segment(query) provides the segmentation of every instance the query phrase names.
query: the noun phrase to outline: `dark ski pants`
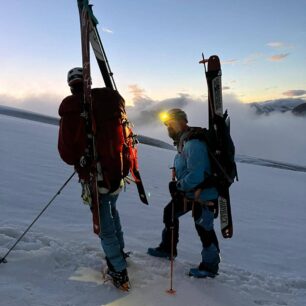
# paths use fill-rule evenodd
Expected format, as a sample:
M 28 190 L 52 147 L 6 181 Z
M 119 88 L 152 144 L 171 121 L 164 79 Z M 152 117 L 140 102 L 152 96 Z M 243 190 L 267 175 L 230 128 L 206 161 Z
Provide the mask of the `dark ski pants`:
M 190 200 L 184 201 L 184 197 L 183 196 L 178 196 L 170 201 L 164 209 L 163 220 L 165 227 L 162 233 L 162 241 L 160 245 L 162 247 L 169 252 L 171 251 L 171 237 L 172 215 L 172 206 L 174 209 L 174 218 L 173 222 L 174 240 L 174 253 L 176 256 L 177 252 L 176 246 L 179 240 L 179 218 L 188 212 L 192 210 L 194 219 L 195 227 L 200 238 L 202 243 L 203 249 L 207 249 L 213 244 L 217 248 L 218 252 L 220 251 L 217 237 L 213 226 L 214 218 L 214 214 L 213 207 L 202 206 L 198 203 L 194 203 L 194 201 Z

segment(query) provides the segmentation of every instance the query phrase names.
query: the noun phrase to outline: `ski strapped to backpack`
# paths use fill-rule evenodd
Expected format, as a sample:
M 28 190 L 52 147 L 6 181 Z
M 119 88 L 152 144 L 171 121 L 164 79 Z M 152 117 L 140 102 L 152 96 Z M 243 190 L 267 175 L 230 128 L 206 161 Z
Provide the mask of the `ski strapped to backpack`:
M 88 5 L 88 0 L 78 0 L 79 11 L 85 6 L 88 11 L 89 17 L 90 26 L 90 30 L 89 35 L 90 43 L 94 52 L 98 65 L 104 81 L 106 87 L 112 89 L 117 90 L 115 82 L 110 67 L 104 48 L 97 28 L 98 20 L 93 14 L 92 5 Z
M 93 103 L 91 91 L 90 57 L 89 38 L 89 31 L 90 27 L 88 11 L 85 7 L 80 12 L 80 20 L 81 38 L 82 54 L 83 76 L 83 111 L 80 115 L 84 118 L 87 140 L 87 146 L 85 150 L 85 155 L 91 164 L 91 168 L 89 174 L 89 182 L 85 182 L 86 186 L 90 186 L 90 191 L 89 196 L 91 197 L 90 201 L 93 219 L 93 231 L 98 235 L 100 234 L 101 224 L 100 225 L 99 208 L 98 174 L 98 160 L 96 144 L 96 129 L 95 120 L 93 114 Z
M 91 89 L 90 60 L 90 34 L 92 30 L 92 10 L 88 5 L 88 1 L 78 1 L 79 5 L 82 49 L 82 60 L 83 68 L 76 67 L 68 72 L 68 85 L 73 89 L 72 94 L 64 99 L 59 107 L 60 123 L 58 142 L 58 148 L 61 158 L 68 164 L 74 166 L 78 174 L 82 187 L 82 197 L 85 204 L 89 204 L 92 211 L 94 232 L 99 235 L 101 226 L 99 208 L 99 194 L 118 194 L 124 185 L 126 179 L 130 173 L 133 177 L 129 179 L 136 182 L 141 201 L 148 204 L 145 192 L 138 169 L 137 154 L 137 140 L 128 121 L 125 109 L 125 101 L 116 89 L 115 84 L 112 79 L 108 64 L 102 65 L 108 71 L 102 74 L 104 78 L 108 78 L 107 87 Z M 74 85 L 70 83 L 75 78 Z
M 207 61 L 202 53 L 203 59 L 199 62 L 205 65 L 204 67 L 208 90 L 209 129 L 199 129 L 190 137 L 201 139 L 206 142 L 211 162 L 212 174 L 206 178 L 204 182 L 197 187 L 202 189 L 214 186 L 218 189 L 219 195 L 218 201 L 220 213 L 221 232 L 224 238 L 231 238 L 233 234 L 233 226 L 230 199 L 229 188 L 235 179 L 238 180 L 237 168 L 235 161 L 235 147 L 230 134 L 230 122 L 227 111 L 223 112 L 222 88 L 221 77 L 222 73 L 219 57 L 213 54 Z M 208 67 L 206 68 L 206 62 Z
M 99 33 L 97 29 L 98 19 L 93 15 L 92 5 L 88 5 L 88 0 L 78 0 L 78 5 L 80 14 L 83 9 L 86 9 L 89 20 L 90 25 L 89 30 L 89 35 L 90 43 L 94 52 L 98 65 L 106 87 L 113 90 L 117 90 L 115 82 L 110 67 Z M 147 198 L 140 174 L 138 167 L 137 156 L 137 150 L 136 146 L 138 142 L 137 137 L 133 132 L 130 124 L 125 113 L 125 119 L 123 120 L 124 132 L 126 144 L 129 148 L 128 152 L 129 151 L 131 163 L 130 172 L 133 177 L 132 182 L 133 180 L 136 184 L 140 199 L 144 204 L 148 204 Z

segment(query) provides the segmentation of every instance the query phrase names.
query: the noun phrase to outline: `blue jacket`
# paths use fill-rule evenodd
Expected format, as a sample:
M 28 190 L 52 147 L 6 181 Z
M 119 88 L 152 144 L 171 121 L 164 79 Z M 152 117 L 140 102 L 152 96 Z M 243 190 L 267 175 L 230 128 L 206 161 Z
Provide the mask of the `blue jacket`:
M 206 145 L 204 142 L 197 139 L 192 139 L 185 143 L 181 153 L 177 153 L 174 160 L 174 165 L 176 173 L 177 181 L 178 179 L 177 186 L 178 190 L 185 192 L 187 197 L 194 200 L 194 188 L 205 180 L 205 173 L 211 174 L 211 167 Z M 199 198 L 204 201 L 217 199 L 218 195 L 216 188 L 208 188 L 203 190 Z

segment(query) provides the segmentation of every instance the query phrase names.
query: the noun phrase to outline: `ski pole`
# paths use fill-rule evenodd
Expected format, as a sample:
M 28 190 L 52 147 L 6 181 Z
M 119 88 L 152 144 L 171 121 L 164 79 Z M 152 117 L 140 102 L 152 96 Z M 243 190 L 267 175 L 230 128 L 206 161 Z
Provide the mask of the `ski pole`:
M 54 200 L 61 192 L 72 178 L 75 175 L 76 171 L 73 172 L 73 173 L 62 186 L 52 198 L 49 202 L 39 214 L 34 220 L 23 233 L 17 240 L 14 244 L 8 251 L 5 255 L 4 257 L 0 258 L 0 264 L 3 263 L 7 263 L 7 262 L 6 258 L 9 254 L 15 247 L 19 242 L 25 235 L 34 224 L 44 212 Z
M 174 240 L 174 201 L 172 198 L 172 203 L 171 222 L 171 244 L 171 252 L 170 271 L 170 289 L 166 292 L 173 295 L 177 292 L 173 289 L 173 280 L 174 262 Z M 173 166 L 172 171 L 172 181 L 175 181 L 175 169 Z

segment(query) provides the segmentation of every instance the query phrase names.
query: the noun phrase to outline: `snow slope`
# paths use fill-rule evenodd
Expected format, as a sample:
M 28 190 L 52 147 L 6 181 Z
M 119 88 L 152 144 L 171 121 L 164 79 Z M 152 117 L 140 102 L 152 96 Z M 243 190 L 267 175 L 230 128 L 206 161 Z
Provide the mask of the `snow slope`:
M 174 288 L 178 291 L 174 297 L 164 293 L 169 287 L 169 261 L 149 257 L 146 253 L 146 248 L 159 244 L 162 225 L 162 211 L 169 198 L 167 189 L 174 152 L 140 145 L 139 149 L 141 170 L 151 206 L 140 205 L 134 186 L 128 186 L 127 191 L 121 194 L 118 205 L 125 233 L 126 249 L 134 252 L 128 262 L 132 288 L 129 293 L 123 293 L 102 281 L 100 270 L 105 263 L 98 238 L 92 233 L 90 210 L 81 203 L 79 186 L 75 177 L 8 257 L 8 264 L 0 264 L 0 305 L 59 305 L 63 306 L 82 305 L 192 305 L 213 306 L 280 305 L 305 306 L 306 290 L 306 222 L 305 197 L 306 173 L 290 171 L 238 163 L 240 180 L 231 190 L 235 230 L 234 237 L 230 240 L 221 239 L 218 219 L 216 225 L 221 246 L 223 259 L 218 277 L 214 279 L 199 280 L 190 278 L 185 275 L 189 268 L 199 263 L 201 247 L 189 213 L 181 218 L 179 255 L 175 263 Z M 72 172 L 71 168 L 62 162 L 57 153 L 57 127 L 0 115 L 0 169 L 1 173 L 0 186 L 0 256 L 4 255 L 10 247 L 37 215 Z

